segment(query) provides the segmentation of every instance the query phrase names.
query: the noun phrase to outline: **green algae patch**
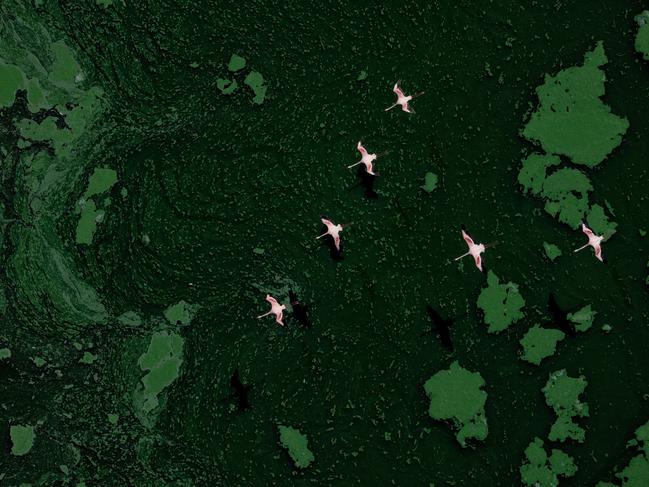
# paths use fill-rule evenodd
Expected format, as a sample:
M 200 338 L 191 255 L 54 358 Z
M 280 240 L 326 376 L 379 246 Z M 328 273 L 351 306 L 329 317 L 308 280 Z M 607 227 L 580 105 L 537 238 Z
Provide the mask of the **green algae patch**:
M 11 453 L 16 456 L 21 456 L 27 454 L 32 449 L 35 438 L 35 434 L 34 427 L 32 426 L 15 425 L 10 427 L 10 436 L 12 443 Z
M 3 348 L 1 349 L 0 350 L 0 360 L 11 358 L 12 354 L 10 349 L 8 348 Z
M 588 210 L 588 192 L 593 190 L 591 183 L 584 173 L 576 169 L 570 168 L 561 168 L 550 175 L 545 179 L 541 193 L 541 197 L 546 199 L 545 209 L 548 213 L 562 222 L 567 224 L 573 228 L 577 228 Z
M 601 40 L 592 51 L 586 53 L 583 65 L 570 67 L 561 71 L 554 76 L 546 75 L 544 84 L 535 89 L 540 103 L 522 132 L 525 138 L 540 145 L 546 153 L 568 156 L 575 164 L 582 164 L 592 167 L 603 161 L 611 151 L 619 145 L 629 125 L 627 120 L 611 113 L 610 108 L 602 102 L 601 98 L 605 92 L 605 72 L 600 68 L 608 62 Z
M 161 331 L 153 334 L 146 352 L 139 357 L 138 364 L 142 371 L 149 372 L 141 380 L 135 395 L 135 406 L 144 413 L 148 413 L 158 407 L 159 403 L 158 395 L 178 377 L 183 360 L 183 351 L 184 341 L 181 336 L 173 332 Z
M 368 75 L 367 71 L 363 70 L 361 70 L 356 79 L 358 81 L 364 81 L 366 78 L 367 80 Z
M 575 475 L 577 469 L 572 458 L 561 450 L 553 449 L 549 458 L 544 448 L 544 444 L 542 440 L 536 437 L 525 450 L 525 462 L 520 468 L 521 481 L 523 485 L 533 487 L 557 487 L 559 484 L 559 477 L 563 477 L 567 478 Z
M 13 105 L 17 91 L 24 88 L 25 84 L 25 77 L 23 72 L 17 67 L 13 65 L 4 64 L 0 64 L 0 108 Z
M 436 189 L 438 181 L 438 176 L 432 172 L 428 172 L 425 176 L 425 180 L 424 185 L 420 187 L 428 193 L 432 192 Z
M 109 413 L 108 415 L 107 413 L 107 418 L 110 424 L 116 425 L 117 424 L 119 419 L 119 415 L 114 413 Z
M 551 429 L 548 439 L 552 441 L 564 441 L 568 439 L 573 439 L 583 443 L 585 436 L 585 431 L 572 420 L 576 418 L 589 416 L 588 405 L 580 400 L 579 396 L 583 393 L 588 383 L 583 376 L 576 378 L 569 377 L 564 369 L 551 373 L 548 381 L 542 390 L 545 396 L 547 405 L 553 408 L 557 418 Z
M 228 64 L 228 70 L 234 72 L 238 71 L 242 69 L 246 66 L 246 59 L 236 54 L 232 54 L 232 55 Z
M 568 313 L 567 317 L 574 325 L 575 330 L 580 332 L 584 332 L 591 328 L 593 324 L 594 319 L 597 312 L 592 309 L 591 305 L 587 305 L 582 308 L 574 313 Z
M 118 322 L 124 325 L 129 326 L 134 326 L 136 327 L 142 325 L 142 320 L 140 316 L 136 312 L 132 311 L 127 311 L 118 317 Z
M 81 214 L 76 229 L 76 235 L 75 239 L 77 244 L 91 245 L 98 224 L 103 221 L 105 214 L 104 209 L 98 209 L 93 197 L 100 195 L 110 190 L 117 181 L 117 173 L 113 169 L 105 168 L 96 168 L 89 179 L 88 185 L 83 197 L 79 200 L 78 205 Z M 104 206 L 108 206 L 105 199 Z
M 555 261 L 554 260 L 562 255 L 562 253 L 558 246 L 548 243 L 544 241 L 543 243 L 543 247 L 546 255 L 551 261 Z
M 607 239 L 616 232 L 617 224 L 610 221 L 604 211 L 604 208 L 599 205 L 593 204 L 587 217 L 588 226 L 597 234 L 602 235 Z
M 234 93 L 238 86 L 237 80 L 229 80 L 220 78 L 216 80 L 217 87 L 221 92 L 222 94 L 229 95 Z
M 553 155 L 533 153 L 526 157 L 522 162 L 522 167 L 518 175 L 518 183 L 523 186 L 524 192 L 539 196 L 542 192 L 548 169 L 554 166 L 558 166 L 561 162 L 560 157 Z
M 637 455 L 632 458 L 627 466 L 622 471 L 615 474 L 616 478 L 620 479 L 622 487 L 643 487 L 649 485 L 649 422 L 638 428 L 635 433 L 635 438 L 628 442 L 627 448 L 635 448 Z M 596 487 L 618 487 L 618 484 L 606 482 L 599 482 Z
M 94 234 L 97 228 L 97 224 L 103 220 L 104 212 L 103 210 L 97 210 L 96 206 L 93 200 L 87 200 L 82 206 L 81 216 L 77 225 L 76 230 L 75 239 L 77 244 L 83 244 L 90 245 L 92 242 Z
M 263 84 L 264 82 L 263 76 L 258 72 L 252 71 L 245 77 L 244 83 L 250 87 L 253 91 L 255 95 L 252 101 L 256 104 L 262 104 L 265 98 L 265 95 L 267 90 L 267 86 Z
M 109 168 L 95 168 L 89 179 L 88 185 L 83 197 L 86 199 L 90 198 L 96 195 L 99 195 L 109 190 L 118 180 L 116 171 Z
M 423 387 L 430 400 L 429 414 L 432 419 L 440 421 L 450 421 L 456 431 L 456 438 L 462 447 L 467 447 L 467 440 L 473 439 L 482 441 L 487 437 L 488 427 L 484 409 L 487 398 L 487 394 L 482 388 L 486 383 L 480 374 L 463 369 L 456 360 L 448 370 L 439 371 L 428 380 Z
M 518 291 L 518 286 L 511 282 L 504 284 L 499 283 L 498 277 L 490 270 L 487 277 L 487 287 L 482 290 L 478 298 L 477 306 L 483 310 L 484 314 L 484 321 L 488 326 L 488 333 L 497 333 L 501 332 L 523 317 L 524 313 L 521 311 L 525 304 L 524 300 Z
M 649 11 L 644 11 L 633 19 L 638 23 L 638 30 L 635 39 L 635 48 L 638 53 L 643 55 L 644 60 L 649 60 Z
M 565 338 L 565 334 L 561 330 L 543 328 L 536 325 L 530 328 L 524 337 L 519 341 L 523 348 L 522 360 L 538 365 L 545 358 L 551 356 L 555 353 L 557 343 Z
M 181 300 L 181 301 L 174 305 L 169 306 L 164 312 L 165 318 L 172 324 L 189 325 L 199 308 L 197 305 L 192 305 Z
M 280 437 L 280 441 L 282 445 L 288 452 L 296 467 L 302 469 L 308 467 L 314 460 L 314 455 L 309 449 L 307 436 L 295 428 L 280 425 L 278 426 Z
M 90 365 L 94 363 L 98 356 L 86 351 L 83 355 L 79 361 L 79 363 Z
M 70 47 L 66 45 L 64 41 L 60 40 L 51 44 L 50 49 L 54 57 L 54 61 L 49 72 L 49 78 L 53 83 L 70 86 L 74 84 L 81 71 L 81 67 L 76 60 L 73 52 Z

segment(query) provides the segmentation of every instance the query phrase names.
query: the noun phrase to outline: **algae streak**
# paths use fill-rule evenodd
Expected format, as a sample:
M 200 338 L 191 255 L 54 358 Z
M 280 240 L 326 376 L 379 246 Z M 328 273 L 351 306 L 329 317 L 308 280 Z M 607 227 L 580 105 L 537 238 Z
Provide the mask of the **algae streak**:
M 97 226 L 103 219 L 105 211 L 97 208 L 96 204 L 93 197 L 104 193 L 110 189 L 117 181 L 117 174 L 113 169 L 96 168 L 95 169 L 89 180 L 87 188 L 81 200 L 77 203 L 81 209 L 81 215 L 76 230 L 76 243 L 80 244 L 91 245 Z
M 147 351 L 140 356 L 138 363 L 141 370 L 147 372 L 138 384 L 133 397 L 133 403 L 137 415 L 145 426 L 152 426 L 157 416 L 152 414 L 160 404 L 159 396 L 163 390 L 173 383 L 179 375 L 181 366 L 183 362 L 183 356 L 184 338 L 173 332 L 161 331 L 153 334 L 150 340 Z
M 457 431 L 456 438 L 462 447 L 467 447 L 466 440 L 470 439 L 483 440 L 487 437 L 488 427 L 484 408 L 487 398 L 487 393 L 481 389 L 486 383 L 480 374 L 476 372 L 471 372 L 461 367 L 457 361 L 452 363 L 449 369 L 441 371 L 432 376 L 424 385 L 424 389 L 430 400 L 429 415 L 436 420 L 450 421 Z

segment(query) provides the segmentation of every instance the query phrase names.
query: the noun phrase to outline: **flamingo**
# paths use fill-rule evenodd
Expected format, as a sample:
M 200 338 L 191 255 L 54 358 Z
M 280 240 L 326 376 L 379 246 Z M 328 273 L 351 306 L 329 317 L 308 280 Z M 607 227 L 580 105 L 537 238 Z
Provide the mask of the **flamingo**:
M 454 259 L 456 261 L 466 256 L 471 255 L 474 257 L 475 263 L 477 267 L 480 271 L 483 271 L 482 264 L 481 253 L 485 252 L 486 248 L 487 248 L 496 244 L 482 245 L 484 244 L 475 244 L 471 237 L 462 229 L 462 235 L 469 248 L 468 252 Z
M 371 155 L 364 147 L 360 140 L 357 145 L 357 149 L 360 153 L 362 157 L 361 160 L 354 164 L 347 167 L 350 168 L 354 167 L 360 164 L 364 164 L 366 169 L 367 173 L 374 176 L 379 175 L 373 172 L 373 161 L 377 159 L 380 156 L 384 155 L 386 153 L 378 154 L 372 153 Z
M 264 314 L 257 316 L 258 320 L 259 319 L 268 315 L 273 314 L 275 315 L 275 320 L 279 325 L 284 326 L 283 319 L 283 311 L 286 307 L 278 302 L 275 298 L 268 294 L 267 293 L 266 299 L 271 305 L 271 310 Z
M 331 235 L 333 237 L 336 249 L 340 252 L 340 238 L 339 233 L 347 226 L 352 224 L 335 224 L 330 220 L 323 217 L 322 216 L 321 220 L 323 224 L 327 227 L 327 231 L 321 235 L 317 236 L 316 239 L 322 238 L 327 235 Z
M 579 251 L 589 246 L 593 246 L 595 253 L 595 257 L 599 260 L 603 262 L 602 254 L 601 243 L 604 239 L 604 236 L 598 236 L 582 222 L 582 230 L 584 234 L 588 236 L 588 243 L 574 251 L 575 252 Z
M 397 99 L 396 103 L 385 109 L 386 112 L 390 110 L 398 105 L 401 105 L 403 111 L 410 113 L 415 113 L 413 109 L 409 106 L 408 102 L 414 98 L 424 94 L 424 91 L 411 96 L 406 96 L 403 92 L 399 86 L 400 81 L 396 82 L 393 88 L 393 92 L 397 95 Z

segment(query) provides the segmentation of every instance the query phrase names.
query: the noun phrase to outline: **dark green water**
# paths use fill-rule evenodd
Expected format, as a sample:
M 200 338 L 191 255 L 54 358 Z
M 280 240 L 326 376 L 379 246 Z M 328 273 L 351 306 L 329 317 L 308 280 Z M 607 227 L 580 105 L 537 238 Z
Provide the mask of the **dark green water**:
M 536 435 L 545 440 L 555 417 L 540 391 L 551 372 L 565 368 L 571 376 L 585 375 L 590 416 L 578 422 L 586 429 L 586 442 L 555 445 L 573 456 L 580 471 L 560 485 L 585 486 L 609 479 L 632 458 L 624 445 L 649 418 L 647 239 L 637 229 L 649 229 L 646 182 L 649 147 L 649 65 L 634 52 L 635 16 L 644 8 L 643 2 L 419 2 L 363 5 L 194 2 L 142 2 L 104 6 L 60 0 L 39 5 L 13 0 L 0 7 L 4 35 L 39 25 L 71 47 L 86 76 L 83 89 L 103 88 L 102 109 L 73 147 L 74 170 L 43 197 L 51 243 L 22 248 L 29 234 L 20 222 L 4 224 L 2 278 L 7 304 L 0 326 L 0 346 L 12 349 L 12 359 L 0 362 L 0 414 L 5 454 L 0 462 L 7 484 L 112 485 L 519 485 L 523 451 Z M 631 123 L 621 145 L 597 168 L 585 171 L 595 188 L 590 201 L 614 208 L 617 233 L 603 248 L 608 264 L 597 263 L 590 251 L 572 255 L 571 250 L 583 244 L 584 236 L 546 215 L 539 200 L 523 195 L 516 182 L 521 160 L 534 147 L 518 135 L 537 101 L 534 91 L 545 75 L 579 63 L 600 39 L 608 56 L 605 103 Z M 153 331 L 163 327 L 163 310 L 181 300 L 200 306 L 189 326 L 183 327 L 184 357 L 180 375 L 167 390 L 154 427 L 146 428 L 134 413 L 131 395 L 141 375 L 136 365 Z M 449 426 L 431 420 L 422 383 L 455 360 L 486 379 L 488 438 L 462 450 Z M 476 302 L 486 279 L 467 259 L 461 267 L 450 260 L 466 250 L 458 231 L 463 223 L 478 241 L 500 243 L 485 253 L 485 262 L 501 279 L 517 283 L 526 302 L 525 318 L 498 336 L 488 335 Z M 567 309 L 590 303 L 598 313 L 592 330 L 560 342 L 557 354 L 536 367 L 519 360 L 519 341 L 530 325 L 548 323 L 547 296 L 553 291 Z M 35 223 L 30 167 L 23 158 L 46 148 L 19 149 L 15 126 L 20 106 L 2 109 L 2 201 L 5 217 Z M 54 242 L 106 309 L 95 322 L 81 313 L 62 313 L 54 295 L 77 299 L 73 291 L 55 288 L 62 276 L 30 256 Z M 95 166 L 116 169 L 120 181 L 110 190 L 111 202 L 90 246 L 75 244 L 76 205 Z M 265 292 L 285 297 L 290 285 L 310 307 L 313 328 L 305 329 L 290 321 L 285 329 L 254 317 L 266 311 Z M 255 106 L 244 87 L 229 97 L 218 92 L 215 79 L 231 77 L 226 64 L 235 52 L 269 84 L 265 103 Z M 360 137 L 372 151 L 391 151 L 378 161 L 377 200 L 367 200 L 348 166 L 357 160 L 355 146 Z M 278 442 L 277 424 L 288 424 L 307 434 L 315 462 L 298 472 Z M 345 259 L 336 263 L 316 240 L 320 214 L 354 225 L 342 231 Z M 426 302 L 455 318 L 453 355 L 427 332 Z M 11 456 L 10 424 L 37 424 L 35 445 L 26 456 Z M 250 410 L 238 415 L 231 407 L 230 375 L 238 368 L 244 382 L 253 384 Z M 406 92 L 427 91 L 413 102 L 417 114 L 382 110 L 393 102 L 392 85 L 399 78 Z M 544 255 L 542 241 L 558 244 L 565 254 L 552 264 Z M 440 176 L 438 188 L 429 195 L 419 188 L 429 170 Z M 141 326 L 120 325 L 116 317 L 133 310 L 143 318 Z M 76 341 L 99 357 L 93 365 L 80 364 Z M 40 57 L 38 36 L 24 36 L 25 48 Z M 105 420 L 110 412 L 121 415 L 117 426 Z M 33 356 L 45 357 L 48 364 L 37 368 Z M 599 330 L 606 322 L 614 328 L 609 335 Z

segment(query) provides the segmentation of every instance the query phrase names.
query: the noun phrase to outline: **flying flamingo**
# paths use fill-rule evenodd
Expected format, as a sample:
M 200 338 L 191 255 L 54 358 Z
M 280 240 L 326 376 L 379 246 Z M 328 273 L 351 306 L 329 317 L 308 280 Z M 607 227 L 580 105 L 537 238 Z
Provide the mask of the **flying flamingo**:
M 316 239 L 322 238 L 327 235 L 331 235 L 333 237 L 336 249 L 340 252 L 340 238 L 339 234 L 346 226 L 350 226 L 352 224 L 339 224 L 335 225 L 331 220 L 322 217 L 321 220 L 323 224 L 327 227 L 327 231 L 321 235 L 317 236 Z
M 366 169 L 367 173 L 375 176 L 379 175 L 373 172 L 373 161 L 387 153 L 377 154 L 373 153 L 371 154 L 366 150 L 360 140 L 357 145 L 357 149 L 360 153 L 362 157 L 361 160 L 356 163 L 347 167 L 350 168 L 354 167 L 360 164 L 364 164 Z
M 481 253 L 482 253 L 488 248 L 496 244 L 495 243 L 486 245 L 482 244 L 475 244 L 471 237 L 462 229 L 462 235 L 469 248 L 468 252 L 454 259 L 456 261 L 466 256 L 473 255 L 477 268 L 481 271 L 483 270 L 482 265 Z
M 595 257 L 599 260 L 603 262 L 601 244 L 605 237 L 597 235 L 582 222 L 582 232 L 588 236 L 588 243 L 574 251 L 575 252 L 579 251 L 589 246 L 593 246 L 595 253 Z
M 267 313 L 257 316 L 258 319 L 266 316 L 271 314 L 275 314 L 275 320 L 279 325 L 284 326 L 283 320 L 283 311 L 286 307 L 278 302 L 275 298 L 268 294 L 267 293 L 266 299 L 271 305 L 271 310 Z
M 397 102 L 384 110 L 386 111 L 390 110 L 398 105 L 401 105 L 402 110 L 409 113 L 415 113 L 414 111 L 408 104 L 409 101 L 416 97 L 424 94 L 424 91 L 411 96 L 406 96 L 403 92 L 399 86 L 400 81 L 396 82 L 393 88 L 393 92 L 397 95 Z

